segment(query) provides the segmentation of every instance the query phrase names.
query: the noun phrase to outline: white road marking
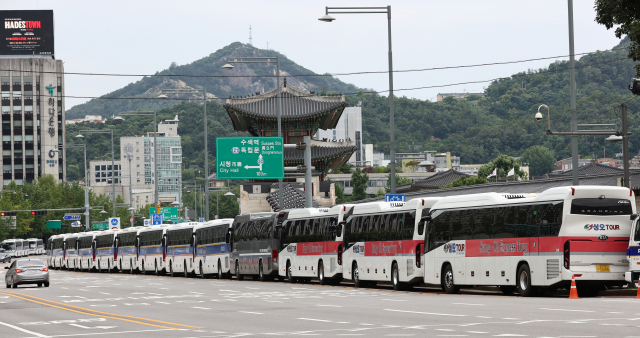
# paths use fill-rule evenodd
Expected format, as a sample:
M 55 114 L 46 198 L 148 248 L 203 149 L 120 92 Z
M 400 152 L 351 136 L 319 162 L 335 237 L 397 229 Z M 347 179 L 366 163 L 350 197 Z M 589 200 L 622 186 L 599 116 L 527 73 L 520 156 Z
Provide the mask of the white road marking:
M 25 329 L 9 324 L 2 322 L 0 322 L 0 325 L 3 325 L 14 329 L 22 332 L 30 334 L 36 337 L 40 337 L 45 338 L 49 336 L 45 335 L 31 331 Z
M 219 289 L 219 291 L 228 292 L 236 292 L 236 293 L 240 291 L 231 290 L 221 289 Z
M 104 335 L 118 334 L 131 333 L 153 332 L 162 331 L 187 331 L 187 329 L 159 329 L 155 330 L 146 330 L 132 331 L 110 332 L 96 332 L 90 333 L 76 334 L 60 335 L 44 336 L 40 336 L 43 337 L 49 338 L 62 337 L 68 337 L 83 336 Z
M 165 305 L 171 304 L 166 302 L 154 301 L 157 303 L 162 304 L 167 304 Z
M 343 307 L 338 305 L 323 304 L 318 304 L 315 306 L 326 307 Z
M 193 307 L 191 308 L 198 309 L 209 310 L 212 308 L 198 307 Z
M 466 331 L 469 333 L 484 334 L 488 333 L 489 332 L 475 331 Z
M 474 316 L 477 318 L 490 319 L 494 317 L 482 316 Z
M 83 325 L 77 324 L 68 324 L 68 325 L 85 329 L 111 329 L 116 327 L 118 326 L 102 326 L 88 327 Z
M 89 306 L 96 307 L 114 307 L 118 305 L 110 304 L 93 304 Z
M 406 313 L 421 314 L 431 315 L 442 316 L 446 316 L 463 317 L 467 317 L 467 315 L 456 314 L 436 313 L 425 312 L 415 311 L 398 310 L 394 309 L 384 309 L 385 311 L 398 312 Z
M 528 335 L 514 334 L 502 334 L 498 335 L 493 335 L 496 337 L 525 337 Z
M 557 311 L 570 312 L 579 312 L 592 313 L 596 311 L 587 310 L 571 309 L 564 309 L 546 308 L 538 308 L 541 310 Z
M 456 331 L 452 329 L 436 329 L 434 330 L 441 331 L 450 331 L 448 332 L 452 331 Z
M 313 321 L 322 322 L 333 323 L 333 321 L 320 319 L 304 318 L 297 318 L 298 320 L 302 320 Z
M 486 304 L 481 304 L 465 303 L 452 303 L 455 305 L 462 305 L 477 306 L 483 306 Z
M 237 311 L 241 313 L 252 314 L 256 314 L 261 315 L 265 313 L 262 313 L 256 312 L 246 311 Z
M 518 318 L 501 318 L 504 320 L 521 320 Z
M 393 301 L 405 301 L 407 300 L 397 299 L 382 299 L 380 300 Z

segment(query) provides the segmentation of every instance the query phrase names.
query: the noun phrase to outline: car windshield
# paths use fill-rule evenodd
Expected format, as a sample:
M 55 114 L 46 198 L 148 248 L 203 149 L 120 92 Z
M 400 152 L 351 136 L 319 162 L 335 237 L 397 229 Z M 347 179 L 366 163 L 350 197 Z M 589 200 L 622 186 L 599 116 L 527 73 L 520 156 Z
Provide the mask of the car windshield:
M 44 267 L 44 263 L 42 261 L 36 260 L 22 260 L 24 261 L 19 261 L 17 262 L 17 266 L 22 267 Z
M 14 251 L 15 249 L 15 244 L 13 243 L 2 243 L 2 248 L 7 251 Z

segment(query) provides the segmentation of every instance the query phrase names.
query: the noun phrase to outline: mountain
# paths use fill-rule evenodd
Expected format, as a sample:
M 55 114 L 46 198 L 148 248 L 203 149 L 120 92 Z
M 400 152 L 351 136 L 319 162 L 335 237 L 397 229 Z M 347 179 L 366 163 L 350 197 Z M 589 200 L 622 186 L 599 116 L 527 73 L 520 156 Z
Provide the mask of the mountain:
M 272 50 L 263 50 L 247 44 L 235 42 L 203 58 L 186 65 L 179 65 L 173 64 L 168 68 L 110 93 L 105 94 L 104 97 L 133 98 L 157 97 L 163 89 L 178 89 L 205 88 L 209 99 L 226 98 L 231 95 L 238 96 L 267 91 L 276 88 L 276 80 L 272 77 L 258 77 L 262 75 L 275 75 L 276 63 L 235 64 L 233 70 L 227 70 L 220 68 L 226 63 L 225 58 L 253 57 L 279 57 L 281 76 L 286 76 L 288 84 L 305 91 L 311 90 L 319 92 L 331 91 L 344 93 L 355 92 L 362 90 L 351 84 L 345 83 L 331 76 L 288 76 L 302 74 L 317 75 L 317 74 L 295 63 L 282 54 Z M 93 99 L 85 103 L 77 105 L 66 111 L 66 119 L 81 118 L 89 114 L 108 116 L 124 111 L 147 110 L 157 110 L 179 104 L 177 100 L 125 100 Z M 256 76 L 254 77 L 188 77 L 193 76 Z M 200 97 L 199 96 L 179 96 L 184 99 Z

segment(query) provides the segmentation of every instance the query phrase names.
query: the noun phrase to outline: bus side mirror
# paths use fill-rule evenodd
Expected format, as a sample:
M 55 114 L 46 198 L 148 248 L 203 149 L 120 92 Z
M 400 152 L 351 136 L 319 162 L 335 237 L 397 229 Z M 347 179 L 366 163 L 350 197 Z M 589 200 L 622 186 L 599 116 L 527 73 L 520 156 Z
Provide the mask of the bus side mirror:
M 429 215 L 425 215 L 427 216 L 423 216 L 420 220 L 420 222 L 429 221 L 431 220 L 431 216 Z
M 632 221 L 636 219 L 638 216 L 638 214 L 631 214 L 630 216 L 630 220 L 632 220 Z
M 346 224 L 346 222 L 342 221 L 344 222 L 339 222 L 337 226 L 337 233 L 342 234 L 343 225 L 344 227 Z

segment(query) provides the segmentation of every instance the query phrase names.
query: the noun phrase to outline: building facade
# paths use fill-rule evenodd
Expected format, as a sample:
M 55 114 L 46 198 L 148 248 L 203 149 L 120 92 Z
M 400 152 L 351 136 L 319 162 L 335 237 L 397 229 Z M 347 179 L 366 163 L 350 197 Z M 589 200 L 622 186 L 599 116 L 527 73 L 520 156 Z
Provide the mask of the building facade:
M 66 180 L 66 169 L 64 163 L 66 157 L 65 144 L 65 133 L 64 70 L 63 61 L 45 58 L 0 58 L 0 80 L 3 152 L 3 188 L 13 181 L 20 185 L 30 183 L 40 176 L 49 174 L 59 181 Z
M 365 160 L 365 148 L 362 139 L 363 132 L 362 125 L 362 107 L 346 107 L 337 123 L 335 128 L 326 130 L 319 129 L 315 135 L 315 139 L 320 141 L 339 142 L 352 141 L 357 149 L 351 157 L 349 158 L 348 163 L 357 166 L 372 166 L 371 160 Z M 371 158 L 373 155 L 373 148 L 371 144 Z

